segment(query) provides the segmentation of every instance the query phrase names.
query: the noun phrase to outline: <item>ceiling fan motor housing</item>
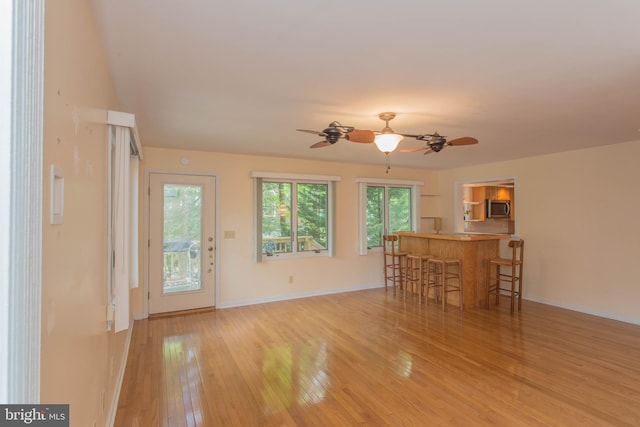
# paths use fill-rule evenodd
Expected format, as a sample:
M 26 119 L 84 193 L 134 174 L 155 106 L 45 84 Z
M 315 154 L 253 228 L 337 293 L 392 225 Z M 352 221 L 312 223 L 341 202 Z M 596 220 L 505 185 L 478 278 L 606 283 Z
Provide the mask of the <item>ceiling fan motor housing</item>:
M 332 144 L 336 143 L 342 135 L 342 131 L 339 129 L 335 127 L 330 127 L 323 130 L 323 133 L 326 134 L 326 141 Z
M 431 149 L 435 152 L 437 152 L 441 151 L 444 146 L 447 140 L 443 137 L 435 137 L 433 141 L 428 144 Z

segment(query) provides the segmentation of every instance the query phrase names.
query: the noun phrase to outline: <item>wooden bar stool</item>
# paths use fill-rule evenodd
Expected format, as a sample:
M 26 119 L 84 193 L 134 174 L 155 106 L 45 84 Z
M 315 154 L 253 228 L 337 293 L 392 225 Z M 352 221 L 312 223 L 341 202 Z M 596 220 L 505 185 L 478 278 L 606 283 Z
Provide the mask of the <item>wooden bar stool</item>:
M 447 297 L 447 293 L 452 292 L 459 292 L 459 308 L 463 311 L 464 301 L 464 293 L 462 277 L 462 270 L 461 261 L 457 259 L 436 257 L 429 259 L 428 265 L 428 280 L 429 286 L 439 287 L 441 291 L 442 303 L 443 310 L 446 309 Z
M 428 282 L 427 278 L 428 266 L 428 261 L 431 257 L 428 255 L 421 255 L 409 254 L 406 256 L 405 279 L 405 298 L 408 287 L 411 286 L 412 291 L 418 290 L 419 300 L 419 304 L 421 301 L 425 286 L 427 286 L 427 296 L 428 294 Z
M 403 276 L 407 253 L 398 250 L 398 235 L 383 235 L 384 270 L 385 290 L 388 290 L 388 283 L 391 282 L 393 286 L 394 296 L 396 292 L 396 286 L 403 287 Z
M 524 240 L 520 239 L 511 239 L 508 245 L 512 250 L 512 254 L 511 258 L 494 258 L 489 261 L 489 267 L 488 271 L 486 303 L 487 309 L 489 306 L 489 299 L 491 294 L 495 294 L 495 298 L 496 304 L 499 304 L 499 298 L 502 292 L 508 293 L 510 297 L 511 307 L 511 314 L 514 314 L 515 304 L 516 297 L 518 301 L 518 310 L 521 311 L 522 283 Z M 510 287 L 502 287 L 501 284 L 505 282 L 509 283 Z

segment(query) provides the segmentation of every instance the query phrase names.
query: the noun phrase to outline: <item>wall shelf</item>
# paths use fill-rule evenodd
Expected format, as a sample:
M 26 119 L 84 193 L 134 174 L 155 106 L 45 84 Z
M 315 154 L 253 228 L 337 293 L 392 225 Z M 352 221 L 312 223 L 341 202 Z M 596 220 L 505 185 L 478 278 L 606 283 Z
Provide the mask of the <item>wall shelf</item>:
M 420 204 L 419 210 L 423 214 L 419 216 L 419 222 L 417 226 L 417 231 L 424 232 L 438 232 L 442 226 L 442 219 L 438 216 L 439 208 L 439 194 L 424 192 L 417 194 L 420 196 L 419 204 Z M 427 191 L 429 190 L 423 189 L 423 191 Z

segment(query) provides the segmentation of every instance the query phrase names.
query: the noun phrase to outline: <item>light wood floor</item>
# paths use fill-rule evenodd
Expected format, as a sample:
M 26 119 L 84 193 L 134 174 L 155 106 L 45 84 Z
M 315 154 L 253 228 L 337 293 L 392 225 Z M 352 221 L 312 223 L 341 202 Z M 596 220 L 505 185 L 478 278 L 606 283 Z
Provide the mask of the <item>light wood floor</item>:
M 459 310 L 451 306 L 445 313 L 432 301 L 419 307 L 417 299 L 375 289 L 158 319 L 136 321 L 115 426 L 421 426 L 425 425 L 492 426 L 640 426 L 640 327 L 523 300 L 522 314 L 511 317 L 506 299 L 498 308 Z

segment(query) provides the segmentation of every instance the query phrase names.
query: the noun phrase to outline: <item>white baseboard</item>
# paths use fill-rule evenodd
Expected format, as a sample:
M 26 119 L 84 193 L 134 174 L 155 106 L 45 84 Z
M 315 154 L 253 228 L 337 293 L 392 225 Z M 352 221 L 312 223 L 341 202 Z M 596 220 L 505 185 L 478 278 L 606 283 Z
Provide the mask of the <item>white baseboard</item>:
M 124 377 L 133 330 L 134 323 L 130 323 L 132 324 L 128 330 L 125 345 L 118 375 L 112 400 L 110 409 L 107 415 L 106 423 L 105 425 L 109 427 L 113 427 L 115 421 L 119 398 L 120 393 Z
M 527 296 L 526 299 L 523 295 L 523 299 L 544 304 L 579 312 L 600 317 L 632 324 L 640 325 L 640 318 L 630 318 L 606 312 L 599 311 L 584 307 L 570 304 L 566 304 L 555 301 L 542 298 L 538 298 Z
M 338 288 L 292 294 L 281 295 L 273 297 L 261 298 L 226 302 L 221 304 L 216 304 L 216 308 L 222 309 L 223 308 L 228 308 L 265 303 L 310 297 L 333 294 L 357 291 L 385 287 L 381 282 L 376 284 L 368 285 L 344 288 Z

